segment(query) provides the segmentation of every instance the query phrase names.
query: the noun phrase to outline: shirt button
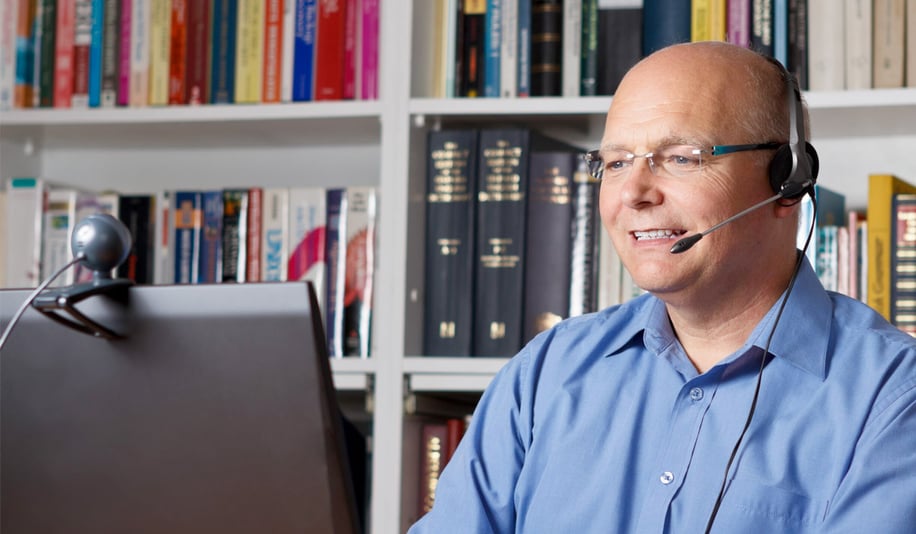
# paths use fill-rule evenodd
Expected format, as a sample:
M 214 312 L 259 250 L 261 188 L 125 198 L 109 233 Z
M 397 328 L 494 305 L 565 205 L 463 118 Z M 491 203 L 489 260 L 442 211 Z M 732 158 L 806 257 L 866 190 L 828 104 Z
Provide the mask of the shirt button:
M 673 482 L 674 478 L 674 474 L 670 471 L 666 471 L 662 473 L 662 474 L 659 478 L 660 482 L 665 485 L 668 485 Z
M 692 401 L 699 401 L 704 397 L 704 392 L 702 388 L 698 387 L 695 387 L 690 390 L 689 394 Z

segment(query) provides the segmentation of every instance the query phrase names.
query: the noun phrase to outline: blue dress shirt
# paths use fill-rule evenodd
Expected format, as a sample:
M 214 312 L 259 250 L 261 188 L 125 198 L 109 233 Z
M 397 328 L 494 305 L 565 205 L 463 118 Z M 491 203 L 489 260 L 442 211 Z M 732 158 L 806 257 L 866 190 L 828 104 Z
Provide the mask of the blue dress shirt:
M 662 302 L 649 294 L 625 304 L 564 322 L 534 339 L 502 368 L 480 400 L 467 433 L 440 478 L 434 508 L 412 527 L 410 534 L 435 533 L 703 533 L 725 475 L 726 464 L 747 417 L 762 355 L 779 303 L 762 320 L 743 347 L 703 374 L 698 374 L 675 337 Z M 916 340 L 893 327 L 865 304 L 824 290 L 809 264 L 805 261 L 771 343 L 755 416 L 728 474 L 728 484 L 712 533 L 773 533 L 888 534 L 916 532 Z

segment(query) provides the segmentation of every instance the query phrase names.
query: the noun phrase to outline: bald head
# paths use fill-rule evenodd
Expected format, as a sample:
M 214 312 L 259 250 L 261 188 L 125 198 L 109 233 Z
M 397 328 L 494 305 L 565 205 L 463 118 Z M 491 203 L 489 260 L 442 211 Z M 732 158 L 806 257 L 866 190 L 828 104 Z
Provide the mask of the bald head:
M 633 99 L 644 101 L 648 98 L 680 99 L 696 107 L 696 112 L 713 114 L 718 122 L 736 138 L 709 140 L 716 142 L 756 142 L 761 140 L 788 141 L 788 113 L 786 103 L 786 85 L 785 70 L 771 60 L 746 48 L 722 42 L 707 41 L 674 45 L 658 51 L 642 60 L 627 73 L 614 96 L 611 107 L 629 105 Z

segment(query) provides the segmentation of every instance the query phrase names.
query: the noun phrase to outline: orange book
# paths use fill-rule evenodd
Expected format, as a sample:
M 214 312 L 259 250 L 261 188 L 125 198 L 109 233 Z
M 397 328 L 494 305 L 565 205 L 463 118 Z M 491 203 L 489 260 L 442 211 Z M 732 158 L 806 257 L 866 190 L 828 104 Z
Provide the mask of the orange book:
M 187 103 L 186 92 L 187 67 L 188 34 L 187 30 L 188 8 L 187 0 L 171 0 L 171 11 L 169 67 L 168 104 L 173 105 L 182 105 Z
M 32 43 L 36 3 L 29 0 L 16 0 L 19 2 L 17 22 L 17 41 L 24 43 Z M 26 72 L 30 75 L 23 79 L 17 76 L 15 81 L 13 106 L 16 108 L 28 108 L 33 107 L 33 95 L 34 87 L 31 77 L 32 69 L 28 68 L 21 71 Z M 29 56 L 23 55 L 22 59 Z
M 284 0 L 266 0 L 263 59 L 262 96 L 262 102 L 280 102 L 281 98 L 282 60 L 283 39 L 292 37 L 283 35 L 283 28 Z
M 341 100 L 343 96 L 343 90 L 345 55 L 345 48 L 346 2 L 342 0 L 319 0 L 317 27 L 318 38 L 316 47 L 315 66 L 315 87 L 314 94 L 315 100 Z

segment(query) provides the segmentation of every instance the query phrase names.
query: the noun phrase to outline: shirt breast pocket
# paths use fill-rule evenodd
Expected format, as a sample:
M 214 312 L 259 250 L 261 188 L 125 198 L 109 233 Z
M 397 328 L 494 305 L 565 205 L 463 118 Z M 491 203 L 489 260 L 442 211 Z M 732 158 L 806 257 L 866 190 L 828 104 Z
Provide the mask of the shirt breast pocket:
M 758 480 L 748 477 L 737 476 L 731 482 L 723 500 L 712 531 L 723 533 L 746 532 L 790 532 L 797 534 L 816 531 L 817 527 L 824 521 L 829 503 L 825 500 L 814 499 L 802 493 L 767 485 Z

